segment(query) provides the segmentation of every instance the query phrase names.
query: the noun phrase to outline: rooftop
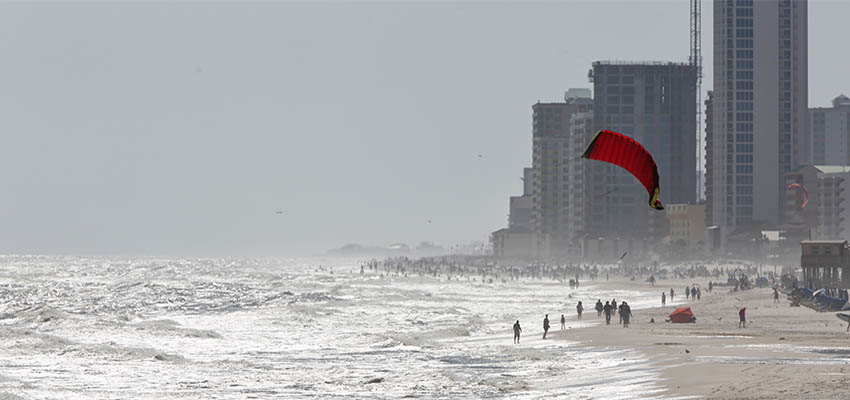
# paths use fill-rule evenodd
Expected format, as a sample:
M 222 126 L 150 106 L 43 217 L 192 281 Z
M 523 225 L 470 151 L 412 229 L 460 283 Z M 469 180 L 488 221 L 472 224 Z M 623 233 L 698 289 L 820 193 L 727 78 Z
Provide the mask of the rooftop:
M 818 165 L 813 166 L 824 173 L 830 174 L 831 173 L 845 173 L 850 172 L 850 166 L 828 165 L 822 166 Z
M 595 61 L 591 64 L 594 66 L 599 65 L 611 65 L 634 66 L 693 66 L 692 64 L 685 62 L 659 61 L 639 61 L 617 60 L 601 60 L 599 61 Z

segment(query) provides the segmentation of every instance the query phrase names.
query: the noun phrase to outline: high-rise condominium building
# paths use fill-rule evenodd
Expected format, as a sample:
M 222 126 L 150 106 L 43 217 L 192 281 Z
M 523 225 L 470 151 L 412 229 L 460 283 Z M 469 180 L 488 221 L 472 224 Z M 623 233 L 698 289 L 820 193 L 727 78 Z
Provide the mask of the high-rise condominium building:
M 832 100 L 833 108 L 821 107 L 809 109 L 809 148 L 811 153 L 810 158 L 812 164 L 819 165 L 839 165 L 843 166 L 850 165 L 850 98 L 841 95 Z
M 714 4 L 714 85 L 712 99 L 710 143 L 712 147 L 707 165 L 707 197 L 711 219 L 707 224 L 721 226 L 727 234 L 736 227 L 757 221 L 767 225 L 777 225 L 782 222 L 785 199 L 784 192 L 785 175 L 796 166 L 809 162 L 810 153 L 806 136 L 808 108 L 807 101 L 807 2 L 803 0 L 756 1 L 750 0 L 716 0 Z

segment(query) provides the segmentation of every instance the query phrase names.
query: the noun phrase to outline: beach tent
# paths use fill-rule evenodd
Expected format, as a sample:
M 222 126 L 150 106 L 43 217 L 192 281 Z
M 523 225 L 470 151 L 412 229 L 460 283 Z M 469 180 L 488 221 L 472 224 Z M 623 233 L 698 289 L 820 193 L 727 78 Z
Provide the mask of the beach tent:
M 669 317 L 671 322 L 676 323 L 682 323 L 695 322 L 696 319 L 690 308 L 691 307 L 679 307 L 671 313 Z

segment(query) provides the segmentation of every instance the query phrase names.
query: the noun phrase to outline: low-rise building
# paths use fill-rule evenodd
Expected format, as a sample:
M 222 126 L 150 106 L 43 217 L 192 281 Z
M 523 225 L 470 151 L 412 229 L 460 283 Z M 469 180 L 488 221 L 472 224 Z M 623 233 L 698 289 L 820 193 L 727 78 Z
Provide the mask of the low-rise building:
M 801 242 L 801 264 L 803 271 L 803 281 L 805 286 L 816 288 L 834 288 L 845 289 L 850 288 L 850 251 L 847 240 L 825 240 L 821 241 L 805 240 Z
M 493 255 L 498 258 L 507 259 L 537 259 L 541 257 L 538 235 L 530 229 L 521 227 L 516 228 L 503 228 L 492 233 L 490 238 L 493 248 Z M 548 252 L 548 248 L 544 245 L 542 250 Z
M 683 243 L 688 249 L 695 248 L 701 248 L 705 242 L 705 204 L 667 204 L 665 208 L 671 241 L 672 244 Z
M 792 225 L 804 227 L 809 230 L 811 239 L 842 239 L 845 234 L 850 232 L 847 226 L 848 211 L 844 205 L 844 199 L 850 192 L 850 167 L 838 166 L 827 166 L 803 165 L 786 174 L 786 186 L 785 217 L 786 225 Z

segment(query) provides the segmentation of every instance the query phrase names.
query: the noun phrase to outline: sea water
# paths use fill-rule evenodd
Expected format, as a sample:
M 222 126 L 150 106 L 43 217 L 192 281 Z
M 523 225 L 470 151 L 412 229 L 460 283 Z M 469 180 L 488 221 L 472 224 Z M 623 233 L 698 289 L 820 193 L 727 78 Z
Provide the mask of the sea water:
M 560 330 L 560 315 L 565 313 L 571 330 L 599 320 L 593 308 L 597 298 L 627 300 L 634 310 L 658 303 L 656 294 L 612 289 L 588 280 L 577 289 L 551 280 L 487 281 L 470 278 L 384 276 L 376 272 L 360 273 L 360 261 L 317 259 L 283 260 L 105 258 L 26 256 L 3 256 L 0 261 L 0 398 L 64 399 L 279 398 L 552 398 L 649 398 L 660 392 L 656 372 L 636 351 L 582 346 L 568 340 L 542 340 L 542 318 L 548 313 L 552 331 Z M 524 328 L 520 345 L 513 344 L 511 326 L 518 319 Z M 583 321 L 576 320 L 575 305 L 581 299 L 587 311 Z

